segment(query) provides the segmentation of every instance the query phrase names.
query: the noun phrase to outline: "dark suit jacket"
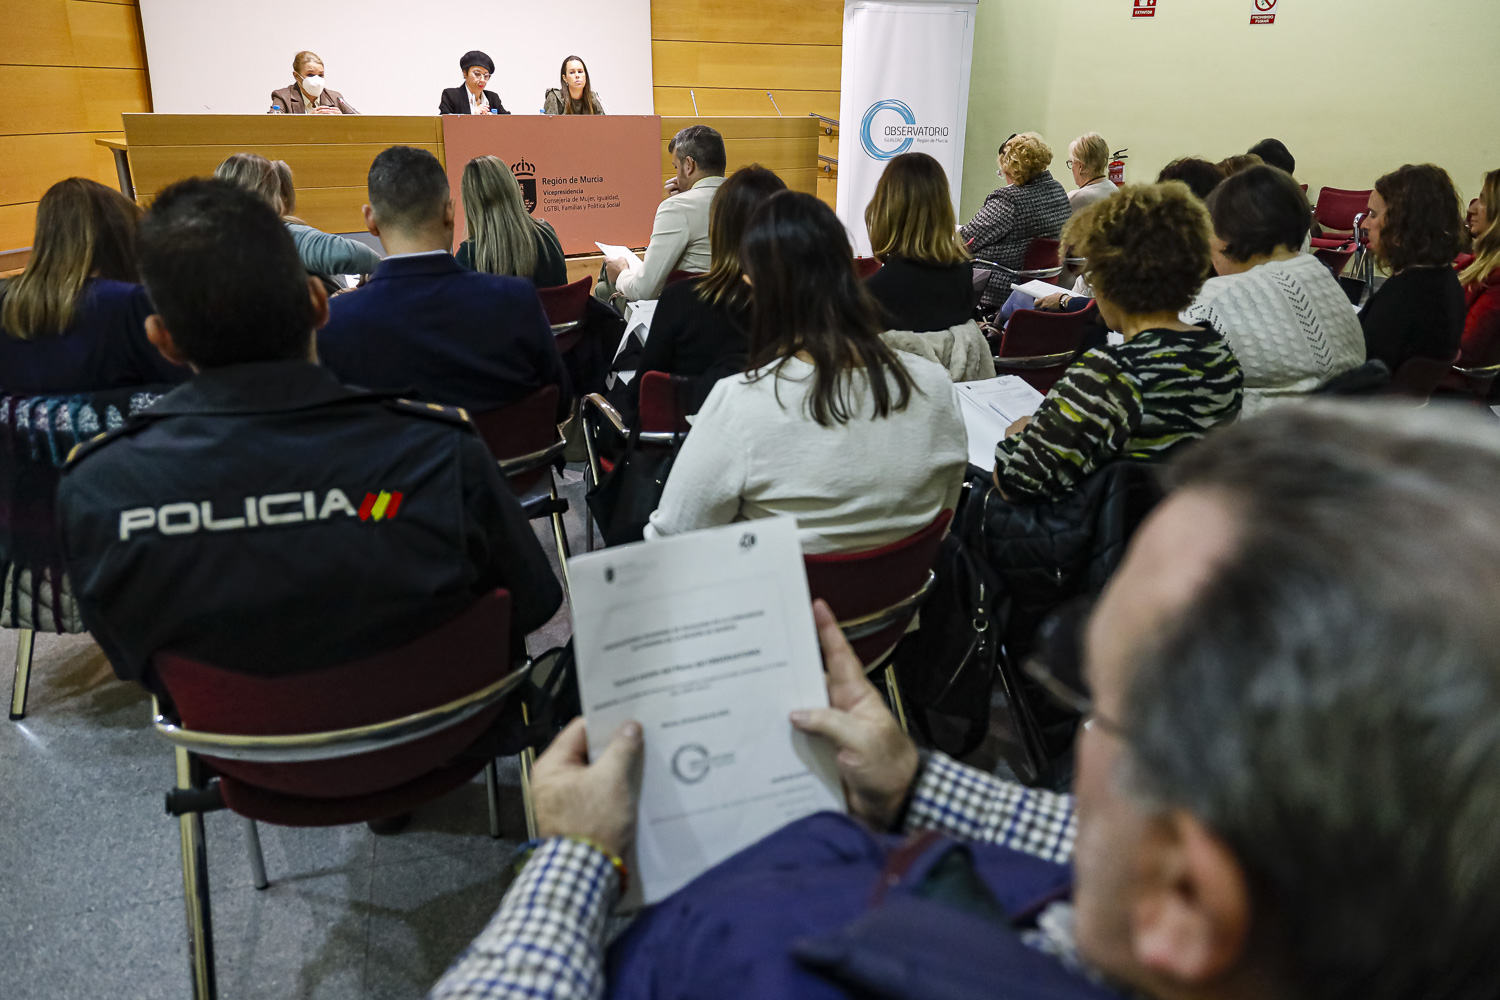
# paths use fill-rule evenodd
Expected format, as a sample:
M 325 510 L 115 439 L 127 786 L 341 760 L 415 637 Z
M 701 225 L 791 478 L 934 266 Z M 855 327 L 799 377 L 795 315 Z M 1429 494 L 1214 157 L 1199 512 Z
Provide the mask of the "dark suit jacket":
M 18 395 L 88 392 L 110 388 L 165 383 L 177 384 L 192 376 L 191 370 L 168 363 L 147 339 L 143 320 L 154 311 L 142 286 L 105 279 L 90 279 L 84 286 L 68 328 L 60 334 L 23 340 L 0 329 L 0 391 Z M 5 299 L 5 285 L 0 282 L 0 303 Z
M 416 395 L 425 400 L 468 408 L 474 415 L 514 403 L 549 383 L 560 387 L 558 420 L 566 418 L 572 401 L 569 381 L 535 287 L 526 279 L 491 275 L 462 269 L 450 254 L 387 257 L 364 287 L 332 299 L 330 321 L 317 335 L 320 361 L 346 384 Z
M 272 105 L 280 104 L 286 113 L 293 114 L 307 113 L 304 104 L 304 99 L 300 88 L 295 82 L 288 86 L 272 92 L 271 97 Z M 337 107 L 344 114 L 359 114 L 339 93 L 325 88 L 316 102 L 316 106 L 327 107 Z
M 439 114 L 455 114 L 468 115 L 471 110 L 466 86 L 460 86 L 444 89 L 440 100 Z M 492 112 L 496 114 L 511 114 L 503 106 L 497 94 L 486 89 L 483 94 L 489 102 Z

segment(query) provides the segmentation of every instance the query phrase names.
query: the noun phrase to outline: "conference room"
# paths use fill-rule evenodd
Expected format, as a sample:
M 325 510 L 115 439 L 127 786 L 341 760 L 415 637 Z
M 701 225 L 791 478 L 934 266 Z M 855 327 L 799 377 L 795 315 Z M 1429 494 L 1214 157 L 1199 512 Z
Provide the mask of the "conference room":
M 0 946 L 9 998 L 523 998 L 1390 997 L 1482 996 L 1500 976 L 1500 659 L 1500 151 L 1467 98 L 1498 72 L 1456 53 L 1500 23 L 1490 0 L 1411 7 L 1384 0 L 766 0 L 580 0 L 565 11 L 500 0 L 275 12 L 230 0 L 10 0 L 0 70 L 18 97 L 0 122 L 0 663 L 14 666 L 0 739 Z

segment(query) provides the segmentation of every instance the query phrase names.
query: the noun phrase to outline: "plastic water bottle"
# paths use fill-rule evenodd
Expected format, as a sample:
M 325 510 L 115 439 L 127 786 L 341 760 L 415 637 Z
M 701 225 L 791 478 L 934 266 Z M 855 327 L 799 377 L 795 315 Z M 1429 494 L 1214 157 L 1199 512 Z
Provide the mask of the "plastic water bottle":
M 272 114 L 285 114 L 285 111 L 279 102 L 273 102 L 267 113 Z

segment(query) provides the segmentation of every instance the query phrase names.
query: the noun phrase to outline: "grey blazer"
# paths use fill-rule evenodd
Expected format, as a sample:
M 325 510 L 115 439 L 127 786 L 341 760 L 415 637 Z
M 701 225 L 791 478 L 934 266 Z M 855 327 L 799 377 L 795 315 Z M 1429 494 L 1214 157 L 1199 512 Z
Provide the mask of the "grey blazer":
M 271 106 L 279 105 L 287 114 L 304 114 L 311 113 L 305 105 L 304 98 L 299 85 L 295 82 L 287 87 L 271 92 Z M 324 88 L 318 99 L 315 106 L 328 107 L 336 107 L 344 114 L 360 114 L 342 96 L 339 92 Z

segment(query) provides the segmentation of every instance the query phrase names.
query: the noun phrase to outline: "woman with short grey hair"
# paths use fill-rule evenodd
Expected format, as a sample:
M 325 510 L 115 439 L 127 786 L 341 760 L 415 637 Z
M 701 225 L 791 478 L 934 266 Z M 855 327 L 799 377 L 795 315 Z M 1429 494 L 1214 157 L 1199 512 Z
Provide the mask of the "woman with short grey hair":
M 1089 132 L 1080 136 L 1070 144 L 1067 163 L 1077 188 L 1067 194 L 1073 215 L 1085 208 L 1112 195 L 1118 189 L 1108 177 L 1109 146 L 1097 132 Z

